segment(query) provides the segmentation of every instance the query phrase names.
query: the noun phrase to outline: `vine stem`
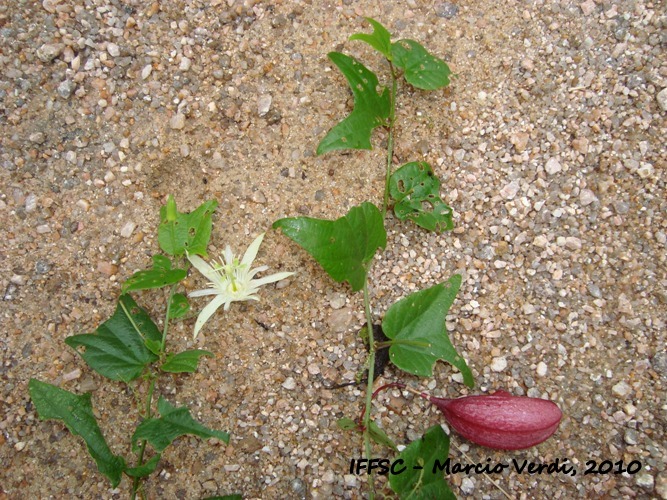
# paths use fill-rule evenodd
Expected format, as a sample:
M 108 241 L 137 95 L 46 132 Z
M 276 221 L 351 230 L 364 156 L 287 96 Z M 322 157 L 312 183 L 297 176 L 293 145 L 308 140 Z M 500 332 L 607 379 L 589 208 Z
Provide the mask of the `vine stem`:
M 387 60 L 390 68 L 391 79 L 390 104 L 390 110 L 388 127 L 387 160 L 384 197 L 382 215 L 384 220 L 388 209 L 389 202 L 390 180 L 392 172 L 394 141 L 395 109 L 397 86 L 397 78 L 394 67 L 391 61 Z
M 367 386 L 365 408 L 363 419 L 365 453 L 368 460 L 372 459 L 372 448 L 370 434 L 371 410 L 373 395 L 373 388 L 375 361 L 375 347 L 373 323 L 370 307 L 370 301 L 368 287 L 368 279 L 366 278 L 363 289 L 364 297 L 364 303 L 368 334 L 369 355 L 368 360 L 368 369 Z M 372 473 L 368 473 L 369 496 L 369 500 L 374 500 L 374 486 Z
M 166 340 L 168 332 L 171 305 L 173 297 L 177 284 L 174 284 L 170 289 L 167 299 L 167 303 L 164 324 L 160 346 L 160 353 L 164 354 L 166 347 Z M 149 375 L 151 380 L 146 398 L 144 410 L 145 419 L 151 418 L 152 414 L 152 403 L 157 377 L 152 373 Z M 133 482 L 131 500 L 135 500 L 141 485 L 141 477 L 134 477 Z M 138 466 L 142 466 L 147 442 L 145 439 L 141 441 L 138 457 Z

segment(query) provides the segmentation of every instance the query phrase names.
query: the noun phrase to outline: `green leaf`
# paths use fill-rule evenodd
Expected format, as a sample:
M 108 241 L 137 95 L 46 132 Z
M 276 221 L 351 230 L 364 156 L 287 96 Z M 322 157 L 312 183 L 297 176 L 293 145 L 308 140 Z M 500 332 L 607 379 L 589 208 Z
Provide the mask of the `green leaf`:
M 383 25 L 371 18 L 365 18 L 373 27 L 373 34 L 360 33 L 354 34 L 348 38 L 351 40 L 360 40 L 370 45 L 390 60 L 392 59 L 391 47 L 391 43 L 390 41 L 391 35 Z
M 213 353 L 205 350 L 189 350 L 175 354 L 168 354 L 165 362 L 160 368 L 162 371 L 172 373 L 184 373 L 182 372 L 192 373 L 197 370 L 199 359 L 203 356 L 213 357 Z
M 371 420 L 368 431 L 371 439 L 377 443 L 384 446 L 389 447 L 395 451 L 399 451 L 396 445 L 389 437 L 384 430 L 379 427 L 375 422 Z
M 352 419 L 347 417 L 339 418 L 336 423 L 339 429 L 346 431 L 359 431 L 359 426 L 356 421 Z
M 161 340 L 146 339 L 145 341 L 145 345 L 149 351 L 159 357 L 161 355 L 162 351 L 162 344 Z
M 171 285 L 179 282 L 187 276 L 187 271 L 182 269 L 171 269 L 171 261 L 167 258 L 161 255 L 155 255 L 153 258 L 153 267 L 148 270 L 138 271 L 125 281 L 122 286 L 122 292 L 126 293 L 130 291 L 160 288 L 164 286 Z
M 333 221 L 306 217 L 286 218 L 275 221 L 272 228 L 281 228 L 284 234 L 297 243 L 316 259 L 328 274 L 337 282 L 348 281 L 353 291 L 357 291 L 363 288 L 370 263 L 377 249 L 386 247 L 386 233 L 381 214 L 375 205 L 365 202 L 359 206 L 351 208 L 347 215 Z
M 161 207 L 160 214 L 161 222 L 158 228 L 158 241 L 161 249 L 166 253 L 173 256 L 179 256 L 184 255 L 186 251 L 190 254 L 195 255 L 207 256 L 206 250 L 210 237 L 212 226 L 211 216 L 218 204 L 215 200 L 206 201 L 191 213 L 182 213 L 177 211 L 175 202 L 171 197 L 166 206 Z
M 190 306 L 186 296 L 180 293 L 177 293 L 172 296 L 170 309 L 169 312 L 169 319 L 175 319 L 183 317 L 190 310 Z
M 47 383 L 32 378 L 29 382 L 29 393 L 41 420 L 54 419 L 62 421 L 70 432 L 83 438 L 85 442 L 89 453 L 95 461 L 100 472 L 109 478 L 113 489 L 120 483 L 122 474 L 126 467 L 125 461 L 122 457 L 114 455 L 109 448 L 99 427 L 93 412 L 91 401 L 91 393 L 87 393 L 80 396 Z
M 153 473 L 156 468 L 161 457 L 161 454 L 156 454 L 149 460 L 143 464 L 139 466 L 131 468 L 126 469 L 125 472 L 128 476 L 135 477 L 145 477 Z
M 128 382 L 135 379 L 141 375 L 147 365 L 157 360 L 158 356 L 146 347 L 146 342 L 152 341 L 153 343 L 161 341 L 161 333 L 145 311 L 137 305 L 130 295 L 121 295 L 118 300 L 117 308 L 113 316 L 97 328 L 96 333 L 75 335 L 65 339 L 65 343 L 75 349 L 81 346 L 86 347 L 83 352 L 79 351 L 82 357 L 91 368 L 102 375 L 113 380 Z
M 404 39 L 396 42 L 392 44 L 391 49 L 394 64 L 404 70 L 404 77 L 408 83 L 417 88 L 425 90 L 434 90 L 449 85 L 450 79 L 451 71 L 446 63 L 440 59 L 430 54 L 424 47 L 414 40 Z
M 409 444 L 400 454 L 397 460 L 403 460 L 403 465 L 406 469 L 403 473 L 389 475 L 390 488 L 399 495 L 402 500 L 430 500 L 434 499 L 455 500 L 456 497 L 445 481 L 441 466 L 449 454 L 449 438 L 440 425 L 435 425 L 427 430 L 420 439 Z M 438 461 L 438 467 L 434 467 Z
M 371 149 L 370 137 L 373 129 L 386 123 L 390 113 L 390 94 L 389 89 L 385 88 L 378 94 L 378 77 L 355 58 L 337 52 L 332 52 L 327 55 L 338 67 L 348 81 L 354 96 L 354 108 L 351 114 L 331 129 L 318 146 L 316 154 L 320 155 L 333 150 L 342 149 Z
M 459 369 L 463 376 L 465 384 L 470 387 L 474 386 L 473 376 L 464 359 L 458 355 L 451 343 L 446 329 L 445 320 L 447 313 L 455 298 L 461 284 L 461 276 L 457 274 L 451 277 L 448 281 L 414 293 L 393 304 L 386 313 L 381 326 L 386 336 L 393 340 L 390 350 L 390 360 L 399 368 L 409 373 L 420 376 L 431 376 L 434 363 L 439 359 L 445 360 Z
M 132 437 L 133 450 L 138 451 L 138 441 L 147 440 L 155 450 L 160 453 L 178 437 L 189 434 L 198 436 L 206 439 L 214 437 L 220 439 L 226 443 L 229 443 L 229 434 L 221 431 L 211 430 L 194 420 L 191 416 L 187 407 L 173 407 L 165 398 L 159 397 L 158 406 L 159 418 L 151 418 L 144 421 L 137 427 Z
M 390 176 L 390 195 L 395 201 L 394 210 L 395 215 L 401 220 L 409 219 L 421 227 L 431 231 L 441 232 L 453 229 L 452 209 L 440 198 L 440 181 L 434 174 L 430 165 L 426 162 L 411 162 L 402 166 Z

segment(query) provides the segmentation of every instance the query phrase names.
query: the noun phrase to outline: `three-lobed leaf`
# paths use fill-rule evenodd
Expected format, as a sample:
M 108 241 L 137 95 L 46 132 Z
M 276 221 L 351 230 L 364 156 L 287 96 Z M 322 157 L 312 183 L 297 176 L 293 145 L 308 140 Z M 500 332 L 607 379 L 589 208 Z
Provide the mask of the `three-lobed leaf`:
M 213 357 L 213 352 L 198 349 L 185 351 L 175 354 L 168 354 L 164 363 L 160 367 L 161 371 L 172 373 L 192 373 L 196 371 L 200 358 L 204 356 Z
M 358 206 L 351 208 L 346 215 L 333 221 L 306 217 L 286 218 L 275 221 L 272 228 L 281 228 L 283 233 L 307 251 L 336 282 L 348 281 L 353 291 L 357 291 L 363 288 L 370 263 L 377 249 L 386 247 L 386 234 L 381 213 L 373 203 L 366 202 Z
M 401 220 L 409 219 L 421 227 L 431 231 L 441 232 L 453 229 L 452 209 L 440 198 L 440 181 L 434 174 L 430 165 L 426 162 L 411 162 L 402 166 L 390 176 L 390 197 L 395 201 L 394 210 L 395 215 Z
M 407 82 L 417 88 L 425 90 L 434 90 L 449 85 L 450 81 L 451 70 L 445 62 L 429 53 L 422 45 L 413 40 L 408 39 L 404 39 L 393 43 L 391 47 L 392 59 L 393 63 L 404 70 L 404 76 Z
M 354 96 L 354 109 L 346 118 L 331 129 L 318 145 L 317 151 L 318 155 L 338 149 L 372 149 L 370 139 L 373 129 L 386 124 L 390 113 L 390 94 L 389 89 L 385 88 L 379 93 L 377 89 L 379 84 L 377 76 L 356 59 L 338 52 L 332 52 L 327 55 L 340 70 L 346 78 Z
M 420 376 L 431 376 L 434 363 L 439 359 L 445 360 L 460 370 L 466 385 L 470 387 L 474 385 L 473 376 L 464 359 L 457 353 L 450 340 L 446 328 L 445 320 L 447 313 L 455 298 L 461 284 L 461 276 L 457 274 L 451 277 L 447 282 L 438 284 L 430 288 L 413 293 L 392 305 L 386 313 L 382 323 L 382 328 L 386 336 L 393 341 L 389 351 L 390 359 L 397 367 L 409 373 Z
M 409 444 L 400 454 L 397 460 L 403 460 L 405 471 L 400 474 L 391 474 L 389 480 L 392 490 L 398 494 L 402 500 L 429 500 L 434 499 L 455 500 L 456 497 L 445 481 L 441 466 L 448 456 L 449 452 L 449 438 L 440 425 L 435 425 L 427 430 L 420 439 Z M 439 462 L 437 468 L 435 462 Z
M 119 297 L 117 307 L 114 315 L 98 327 L 95 333 L 75 335 L 65 339 L 65 343 L 75 349 L 79 347 L 85 347 L 84 351 L 79 352 L 90 368 L 104 376 L 113 380 L 128 382 L 137 378 L 142 374 L 147 365 L 157 360 L 158 355 L 147 348 L 146 343 L 153 346 L 160 346 L 161 334 L 159 330 L 145 311 L 137 305 L 130 295 L 125 294 Z
M 53 419 L 62 421 L 72 434 L 80 436 L 85 442 L 89 453 L 96 463 L 100 472 L 109 478 L 111 484 L 114 488 L 120 483 L 122 474 L 127 467 L 123 458 L 112 453 L 105 440 L 93 412 L 90 393 L 78 395 L 52 385 L 32 378 L 29 382 L 29 393 L 41 420 Z
M 392 59 L 392 49 L 390 40 L 391 36 L 389 32 L 382 24 L 371 18 L 365 18 L 373 27 L 373 34 L 361 33 L 356 33 L 349 37 L 349 40 L 358 40 L 363 41 L 373 47 L 388 59 Z
M 136 429 L 132 437 L 133 448 L 136 452 L 139 448 L 138 442 L 145 440 L 159 453 L 172 443 L 174 439 L 184 435 L 195 435 L 206 439 L 215 437 L 227 443 L 229 442 L 229 434 L 222 431 L 211 430 L 193 419 L 187 407 L 176 407 L 172 405 L 165 399 L 160 397 L 158 405 L 159 418 L 151 418 L 143 421 Z
M 135 273 L 122 284 L 122 292 L 125 293 L 132 291 L 159 288 L 177 283 L 184 279 L 187 275 L 187 271 L 182 269 L 172 269 L 172 265 L 170 260 L 164 256 L 160 255 L 153 255 L 153 265 L 151 269 L 139 271 Z
M 190 213 L 182 213 L 177 210 L 175 201 L 171 195 L 165 205 L 161 207 L 160 214 L 161 221 L 158 230 L 158 241 L 161 249 L 166 253 L 173 256 L 182 256 L 187 252 L 192 255 L 207 256 L 206 249 L 211 235 L 212 223 L 211 216 L 218 204 L 216 200 L 209 200 Z

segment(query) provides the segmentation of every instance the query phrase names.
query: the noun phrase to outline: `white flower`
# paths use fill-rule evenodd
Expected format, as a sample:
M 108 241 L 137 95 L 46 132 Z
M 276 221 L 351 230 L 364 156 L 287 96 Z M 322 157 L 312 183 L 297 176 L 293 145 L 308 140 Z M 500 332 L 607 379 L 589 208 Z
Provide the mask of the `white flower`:
M 294 274 L 293 272 L 283 272 L 274 274 L 254 280 L 255 275 L 268 269 L 268 265 L 250 269 L 265 234 L 261 233 L 252 243 L 246 251 L 241 261 L 233 254 L 230 247 L 226 246 L 222 259 L 218 262 L 214 261 L 212 265 L 195 255 L 187 255 L 188 259 L 195 268 L 209 280 L 209 289 L 195 290 L 187 295 L 191 297 L 197 297 L 209 295 L 215 295 L 212 301 L 202 309 L 196 321 L 194 332 L 195 339 L 207 320 L 224 304 L 224 310 L 229 310 L 231 303 L 236 301 L 259 300 L 257 293 L 261 286 L 282 280 Z

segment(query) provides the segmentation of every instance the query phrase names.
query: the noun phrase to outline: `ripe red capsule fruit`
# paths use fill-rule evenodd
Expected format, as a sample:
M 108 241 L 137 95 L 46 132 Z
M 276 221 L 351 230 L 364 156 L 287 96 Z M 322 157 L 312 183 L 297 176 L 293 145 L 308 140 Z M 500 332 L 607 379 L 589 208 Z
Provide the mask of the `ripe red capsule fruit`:
M 456 399 L 443 399 L 430 396 L 429 400 L 443 412 L 448 423 L 461 435 L 474 443 L 494 449 L 511 450 L 525 449 L 543 442 L 556 432 L 563 414 L 556 404 L 550 401 L 536 398 L 514 396 L 505 391 L 498 391 L 492 394 L 464 397 Z

